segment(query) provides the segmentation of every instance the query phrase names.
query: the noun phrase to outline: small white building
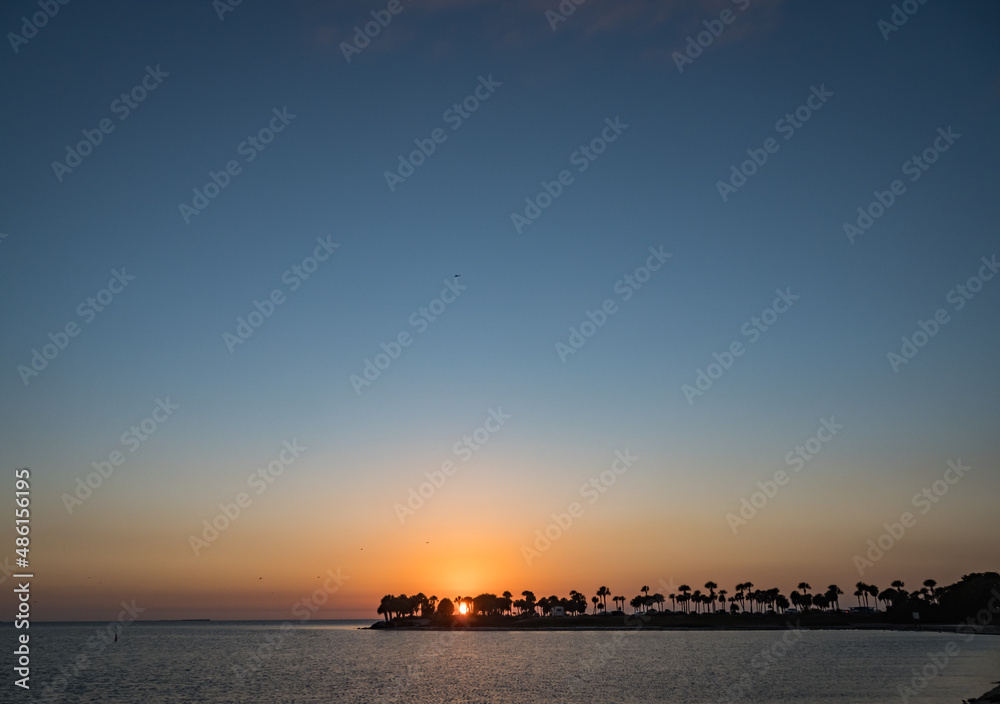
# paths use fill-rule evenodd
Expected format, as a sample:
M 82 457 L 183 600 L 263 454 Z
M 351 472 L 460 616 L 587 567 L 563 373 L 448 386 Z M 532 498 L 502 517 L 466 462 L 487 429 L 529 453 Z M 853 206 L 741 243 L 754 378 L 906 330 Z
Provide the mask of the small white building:
M 565 610 L 563 606 L 556 605 L 551 608 L 551 615 L 555 617 L 565 617 Z

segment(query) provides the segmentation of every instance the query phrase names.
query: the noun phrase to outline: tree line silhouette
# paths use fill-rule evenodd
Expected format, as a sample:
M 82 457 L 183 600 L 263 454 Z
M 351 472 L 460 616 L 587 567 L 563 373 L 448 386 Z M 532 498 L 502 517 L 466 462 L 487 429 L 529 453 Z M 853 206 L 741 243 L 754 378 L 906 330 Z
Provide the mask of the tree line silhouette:
M 419 616 L 425 618 L 451 618 L 457 613 L 469 616 L 506 617 L 550 616 L 558 606 L 569 616 L 586 614 L 590 608 L 595 616 L 604 613 L 623 614 L 627 603 L 634 613 L 714 614 L 727 611 L 732 614 L 782 614 L 794 609 L 801 613 L 816 612 L 842 612 L 840 599 L 845 593 L 837 584 L 831 584 L 823 591 L 814 591 L 809 583 L 801 582 L 786 596 L 777 588 L 759 589 L 750 581 L 736 584 L 732 592 L 719 588 L 717 582 L 709 581 L 700 590 L 683 583 L 671 594 L 651 593 L 649 585 L 643 585 L 633 598 L 613 594 L 607 586 L 600 586 L 589 599 L 583 592 L 571 590 L 568 597 L 549 596 L 539 598 L 530 590 L 522 591 L 518 599 L 508 590 L 498 596 L 492 593 L 441 599 L 421 593 L 410 596 L 404 594 L 383 596 L 376 612 L 387 621 Z M 855 584 L 856 612 L 867 613 L 880 611 L 887 612 L 927 612 L 932 616 L 942 616 L 967 610 L 968 603 L 1000 587 L 1000 574 L 993 572 L 965 574 L 961 582 L 945 587 L 938 587 L 935 580 L 927 578 L 919 589 L 908 591 L 903 581 L 895 580 L 885 589 L 860 581 Z M 614 611 L 608 612 L 608 598 L 614 603 Z M 669 600 L 671 607 L 670 611 L 664 611 L 664 604 Z

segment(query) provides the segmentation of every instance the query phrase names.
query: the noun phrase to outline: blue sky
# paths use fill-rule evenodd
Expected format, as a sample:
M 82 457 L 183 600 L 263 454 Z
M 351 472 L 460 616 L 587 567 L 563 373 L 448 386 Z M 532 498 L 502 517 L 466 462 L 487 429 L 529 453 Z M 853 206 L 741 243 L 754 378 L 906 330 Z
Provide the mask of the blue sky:
M 200 517 L 292 436 L 317 449 L 295 492 L 333 492 L 381 521 L 394 519 L 385 501 L 368 504 L 368 477 L 402 490 L 496 405 L 514 414 L 511 427 L 490 450 L 502 468 L 491 483 L 550 487 L 537 501 L 541 517 L 597 458 L 629 445 L 650 458 L 643 482 L 704 511 L 723 530 L 722 512 L 831 413 L 847 425 L 834 471 L 847 482 L 872 482 L 872 515 L 891 514 L 911 475 L 932 476 L 950 457 L 971 457 L 984 469 L 966 495 L 996 494 L 999 282 L 991 281 L 897 374 L 885 357 L 945 303 L 945 296 L 996 253 L 1000 12 L 988 2 L 927 3 L 886 40 L 878 28 L 892 4 L 763 2 L 586 2 L 553 31 L 544 14 L 559 3 L 404 2 L 387 28 L 347 62 L 339 45 L 385 4 L 293 2 L 277 6 L 243 3 L 220 20 L 210 2 L 67 4 L 25 44 L 3 57 L 3 149 L 0 278 L 4 302 L 0 381 L 3 465 L 38 468 L 37 506 L 53 536 L 87 530 L 99 511 L 67 517 L 59 498 L 90 465 L 117 447 L 119 435 L 168 395 L 181 407 L 131 459 L 119 492 L 109 481 L 100 520 L 125 522 L 141 505 Z M 704 395 L 690 405 L 681 390 L 771 304 L 780 288 L 801 297 Z M 359 397 L 349 381 L 432 300 L 457 273 L 466 289 Z M 122 268 L 135 278 L 26 386 L 17 370 L 56 333 Z M 564 365 L 554 347 L 607 298 L 619 300 L 619 311 Z M 850 244 L 842 227 L 896 178 L 908 189 L 868 232 Z M 222 337 L 277 287 L 287 296 L 263 326 L 231 354 Z M 510 218 L 565 168 L 574 182 L 521 234 Z M 243 170 L 187 225 L 177 209 L 233 158 Z M 780 148 L 724 203 L 715 184 L 773 136 Z M 439 127 L 448 138 L 393 192 L 383 174 Z M 734 21 L 681 73 L 671 56 L 727 8 Z M 107 117 L 115 127 L 61 182 L 50 165 Z M 900 167 L 949 127 L 961 136 L 918 181 L 909 182 Z M 613 286 L 644 263 L 652 246 L 673 255 L 629 301 L 621 301 Z M 582 174 L 569 159 L 615 118 L 629 126 Z M 141 81 L 149 65 L 169 74 L 123 121 L 109 106 Z M 833 94 L 788 141 L 774 124 L 804 103 L 815 85 Z M 340 245 L 295 292 L 281 276 L 313 252 L 320 237 Z M 474 91 L 482 75 L 501 85 L 454 131 L 443 113 Z M 249 164 L 237 146 L 269 123 L 276 108 L 295 116 Z M 20 1 L 4 8 L 1 26 L 15 32 L 37 5 Z M 968 519 L 972 537 L 997 522 L 986 509 Z M 817 487 L 797 504 L 800 519 L 820 494 L 849 490 Z M 518 516 L 507 527 L 516 542 L 526 520 Z M 168 543 L 184 522 L 155 534 Z

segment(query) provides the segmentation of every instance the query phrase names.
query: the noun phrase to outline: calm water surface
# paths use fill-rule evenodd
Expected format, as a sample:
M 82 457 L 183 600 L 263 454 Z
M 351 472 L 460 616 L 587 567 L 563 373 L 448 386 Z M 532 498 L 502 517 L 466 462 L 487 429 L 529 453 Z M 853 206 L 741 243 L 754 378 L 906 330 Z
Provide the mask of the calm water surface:
M 969 642 L 953 633 L 838 631 L 563 631 L 391 632 L 356 630 L 364 621 L 318 623 L 283 629 L 277 623 L 133 624 L 126 627 L 118 642 L 102 645 L 95 635 L 103 624 L 32 624 L 32 700 L 112 704 L 179 702 L 231 703 L 242 702 L 509 702 L 513 703 L 570 702 L 603 703 L 632 702 L 708 703 L 720 701 L 859 704 L 902 702 L 897 685 L 911 686 L 913 670 L 933 672 L 930 656 L 954 642 L 961 650 L 909 701 L 915 704 L 955 704 L 983 693 L 1000 677 L 1000 636 L 979 636 Z

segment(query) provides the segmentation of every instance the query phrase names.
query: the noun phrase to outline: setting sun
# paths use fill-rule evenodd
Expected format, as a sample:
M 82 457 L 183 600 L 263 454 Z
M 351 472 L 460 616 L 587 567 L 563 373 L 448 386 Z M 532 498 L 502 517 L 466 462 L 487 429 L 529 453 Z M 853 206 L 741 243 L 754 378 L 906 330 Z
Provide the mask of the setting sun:
M 460 614 L 466 614 L 468 610 L 468 608 L 467 604 L 463 602 L 459 604 L 459 610 Z

